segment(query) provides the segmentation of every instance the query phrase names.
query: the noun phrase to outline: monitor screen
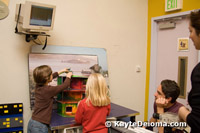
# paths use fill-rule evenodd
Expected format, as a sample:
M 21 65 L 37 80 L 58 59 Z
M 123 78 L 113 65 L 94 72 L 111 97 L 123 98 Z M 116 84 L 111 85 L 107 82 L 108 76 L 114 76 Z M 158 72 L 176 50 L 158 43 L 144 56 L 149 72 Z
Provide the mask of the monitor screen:
M 53 12 L 53 8 L 45 7 L 40 6 L 32 5 L 31 9 L 30 20 L 30 25 L 39 26 L 44 26 L 51 27 L 52 21 Z

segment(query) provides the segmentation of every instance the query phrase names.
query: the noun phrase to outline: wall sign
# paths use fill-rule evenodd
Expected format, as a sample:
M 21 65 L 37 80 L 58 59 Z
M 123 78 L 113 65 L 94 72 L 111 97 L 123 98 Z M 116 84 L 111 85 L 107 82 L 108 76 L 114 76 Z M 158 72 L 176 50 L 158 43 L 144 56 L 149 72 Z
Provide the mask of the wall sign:
M 189 38 L 178 38 L 178 51 L 188 51 L 189 49 Z
M 182 9 L 183 1 L 184 0 L 165 0 L 165 12 L 177 10 Z

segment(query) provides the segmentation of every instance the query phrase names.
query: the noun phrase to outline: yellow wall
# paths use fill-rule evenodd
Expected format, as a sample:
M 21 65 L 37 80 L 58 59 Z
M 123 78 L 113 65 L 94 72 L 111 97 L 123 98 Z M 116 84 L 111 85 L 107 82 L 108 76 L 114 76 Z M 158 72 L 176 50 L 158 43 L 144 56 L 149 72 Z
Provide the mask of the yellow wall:
M 145 108 L 145 112 L 144 118 L 145 122 L 147 120 L 148 108 L 148 103 L 149 85 L 150 67 L 150 49 L 151 43 L 150 45 L 151 39 L 151 21 L 152 17 L 156 17 L 171 14 L 176 13 L 183 12 L 191 10 L 198 9 L 200 8 L 200 0 L 183 0 L 183 8 L 180 10 L 169 12 L 166 13 L 165 10 L 165 0 L 148 0 L 148 29 L 147 46 L 147 60 L 146 77 L 146 85 Z M 150 106 L 152 106 L 151 104 Z

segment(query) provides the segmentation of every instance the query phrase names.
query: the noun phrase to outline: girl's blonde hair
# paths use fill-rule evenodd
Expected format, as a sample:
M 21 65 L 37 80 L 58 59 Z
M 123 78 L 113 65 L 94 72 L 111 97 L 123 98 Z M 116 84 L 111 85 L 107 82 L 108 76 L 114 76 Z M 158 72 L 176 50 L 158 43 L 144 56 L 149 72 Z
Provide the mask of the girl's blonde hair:
M 109 90 L 107 86 L 105 78 L 100 74 L 98 73 L 94 73 L 90 75 L 87 81 L 86 86 L 86 95 L 87 99 L 86 102 L 89 106 L 89 102 L 91 102 L 93 106 L 105 106 L 109 104 L 110 104 Z

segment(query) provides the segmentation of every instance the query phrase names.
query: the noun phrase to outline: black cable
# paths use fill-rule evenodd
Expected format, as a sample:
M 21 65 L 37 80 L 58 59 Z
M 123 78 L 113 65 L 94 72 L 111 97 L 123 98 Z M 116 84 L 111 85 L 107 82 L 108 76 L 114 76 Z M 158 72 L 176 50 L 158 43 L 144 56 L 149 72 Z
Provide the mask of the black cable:
M 47 35 L 46 38 L 44 46 L 42 49 L 44 50 L 46 48 L 47 42 Z
M 17 21 L 15 29 L 15 33 L 18 33 L 18 27 L 17 29 L 19 21 L 19 20 L 21 9 L 21 5 L 20 3 L 19 8 L 18 14 Z

